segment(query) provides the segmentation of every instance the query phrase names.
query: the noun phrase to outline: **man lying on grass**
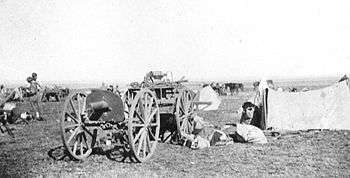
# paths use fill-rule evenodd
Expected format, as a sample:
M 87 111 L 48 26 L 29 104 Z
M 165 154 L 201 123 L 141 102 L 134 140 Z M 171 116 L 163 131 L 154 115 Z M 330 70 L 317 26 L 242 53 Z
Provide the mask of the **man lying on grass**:
M 240 124 L 230 124 L 226 126 L 222 129 L 209 123 L 204 121 L 202 117 L 195 115 L 195 116 L 183 121 L 183 132 L 182 134 L 183 138 L 181 143 L 184 146 L 190 147 L 192 149 L 200 149 L 212 146 L 227 145 L 234 143 L 232 142 L 251 143 L 267 143 L 267 140 L 263 132 L 257 127 L 253 125 L 250 125 L 250 122 L 244 122 Z M 224 132 L 224 129 L 228 128 L 233 126 L 235 130 L 234 134 L 229 135 Z
M 219 145 L 224 145 L 231 144 L 232 142 L 232 138 L 231 138 L 218 127 L 214 125 L 204 121 L 203 118 L 197 115 L 193 115 L 195 116 L 188 118 L 190 119 L 184 119 L 183 124 L 183 129 L 182 135 L 183 137 L 180 143 L 184 146 L 191 147 L 189 148 L 196 149 L 200 149 L 212 146 Z

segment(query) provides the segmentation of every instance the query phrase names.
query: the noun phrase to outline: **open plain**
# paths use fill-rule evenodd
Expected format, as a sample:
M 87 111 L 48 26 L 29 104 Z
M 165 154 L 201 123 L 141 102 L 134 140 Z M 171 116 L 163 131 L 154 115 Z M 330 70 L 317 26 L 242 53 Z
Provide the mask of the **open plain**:
M 59 122 L 61 111 L 63 107 L 63 102 L 47 102 L 42 104 L 45 121 L 31 121 L 27 124 L 10 125 L 14 128 L 15 140 L 7 135 L 0 136 L 0 177 L 134 177 L 350 177 L 350 131 L 346 130 L 330 131 L 316 131 L 300 132 L 279 137 L 267 136 L 269 143 L 262 145 L 235 143 L 231 145 L 212 147 L 200 150 L 193 150 L 178 145 L 159 143 L 155 153 L 149 162 L 141 163 L 135 163 L 128 158 L 128 154 L 118 149 L 101 146 L 94 149 L 93 154 L 83 161 L 75 161 L 69 158 L 64 151 L 59 129 Z M 247 87 L 247 91 L 231 96 L 220 96 L 222 102 L 218 110 L 214 111 L 199 112 L 198 114 L 208 121 L 216 125 L 222 126 L 226 123 L 239 122 L 240 115 L 234 112 L 252 95 L 251 88 Z M 309 89 L 317 89 L 331 84 L 332 82 L 316 83 L 314 85 L 308 84 Z M 307 81 L 293 84 L 302 89 Z M 281 81 L 279 85 L 284 88 L 289 87 Z

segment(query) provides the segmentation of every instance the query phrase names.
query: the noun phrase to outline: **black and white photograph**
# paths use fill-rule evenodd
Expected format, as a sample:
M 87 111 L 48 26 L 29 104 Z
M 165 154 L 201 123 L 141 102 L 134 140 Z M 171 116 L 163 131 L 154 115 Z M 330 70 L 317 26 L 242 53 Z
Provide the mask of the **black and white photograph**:
M 0 0 L 0 178 L 130 178 L 264 177 L 350 177 L 350 1 L 310 0 L 252 0 L 225 0 L 221 1 L 201 0 L 152 0 L 148 1 L 132 0 Z

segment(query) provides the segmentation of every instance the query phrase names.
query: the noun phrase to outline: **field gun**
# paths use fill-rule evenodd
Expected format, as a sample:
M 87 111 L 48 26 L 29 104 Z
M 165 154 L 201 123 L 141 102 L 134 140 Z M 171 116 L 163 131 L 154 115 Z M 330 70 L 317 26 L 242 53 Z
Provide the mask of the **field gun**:
M 146 98 L 153 97 L 151 90 L 144 90 L 143 95 L 139 94 L 136 96 L 131 108 L 124 108 L 124 103 L 119 95 L 105 90 L 92 90 L 90 94 L 80 93 L 74 93 L 67 96 L 60 121 L 61 133 L 61 137 L 64 145 L 70 156 L 78 160 L 84 159 L 90 155 L 96 143 L 98 136 L 98 132 L 109 132 L 112 137 L 110 143 L 117 144 L 129 149 L 136 161 L 140 162 L 144 162 L 150 159 L 154 152 L 157 144 L 159 133 L 159 111 L 156 104 L 151 104 L 155 102 Z M 144 98 L 143 102 L 139 98 Z M 141 108 L 136 111 L 135 108 Z

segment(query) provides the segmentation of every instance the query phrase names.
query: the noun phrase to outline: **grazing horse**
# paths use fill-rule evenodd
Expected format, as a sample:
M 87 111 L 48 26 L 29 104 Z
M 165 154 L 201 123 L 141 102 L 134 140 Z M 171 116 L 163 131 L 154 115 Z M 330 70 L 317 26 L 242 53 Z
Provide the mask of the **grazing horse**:
M 220 87 L 218 83 L 212 82 L 210 85 L 210 86 L 219 96 L 221 94 Z M 207 86 L 206 83 L 205 85 Z
M 225 89 L 222 83 L 217 83 L 213 82 L 210 84 L 204 84 L 203 83 L 202 88 L 209 86 L 220 96 L 222 95 L 226 95 L 225 91 L 223 90 Z
M 289 87 L 289 92 L 298 92 L 297 88 L 295 87 Z
M 232 97 L 233 93 L 234 93 L 238 94 L 238 92 L 240 89 L 243 93 L 244 91 L 244 85 L 241 83 L 226 83 L 224 84 L 225 88 L 229 88 L 231 95 Z

